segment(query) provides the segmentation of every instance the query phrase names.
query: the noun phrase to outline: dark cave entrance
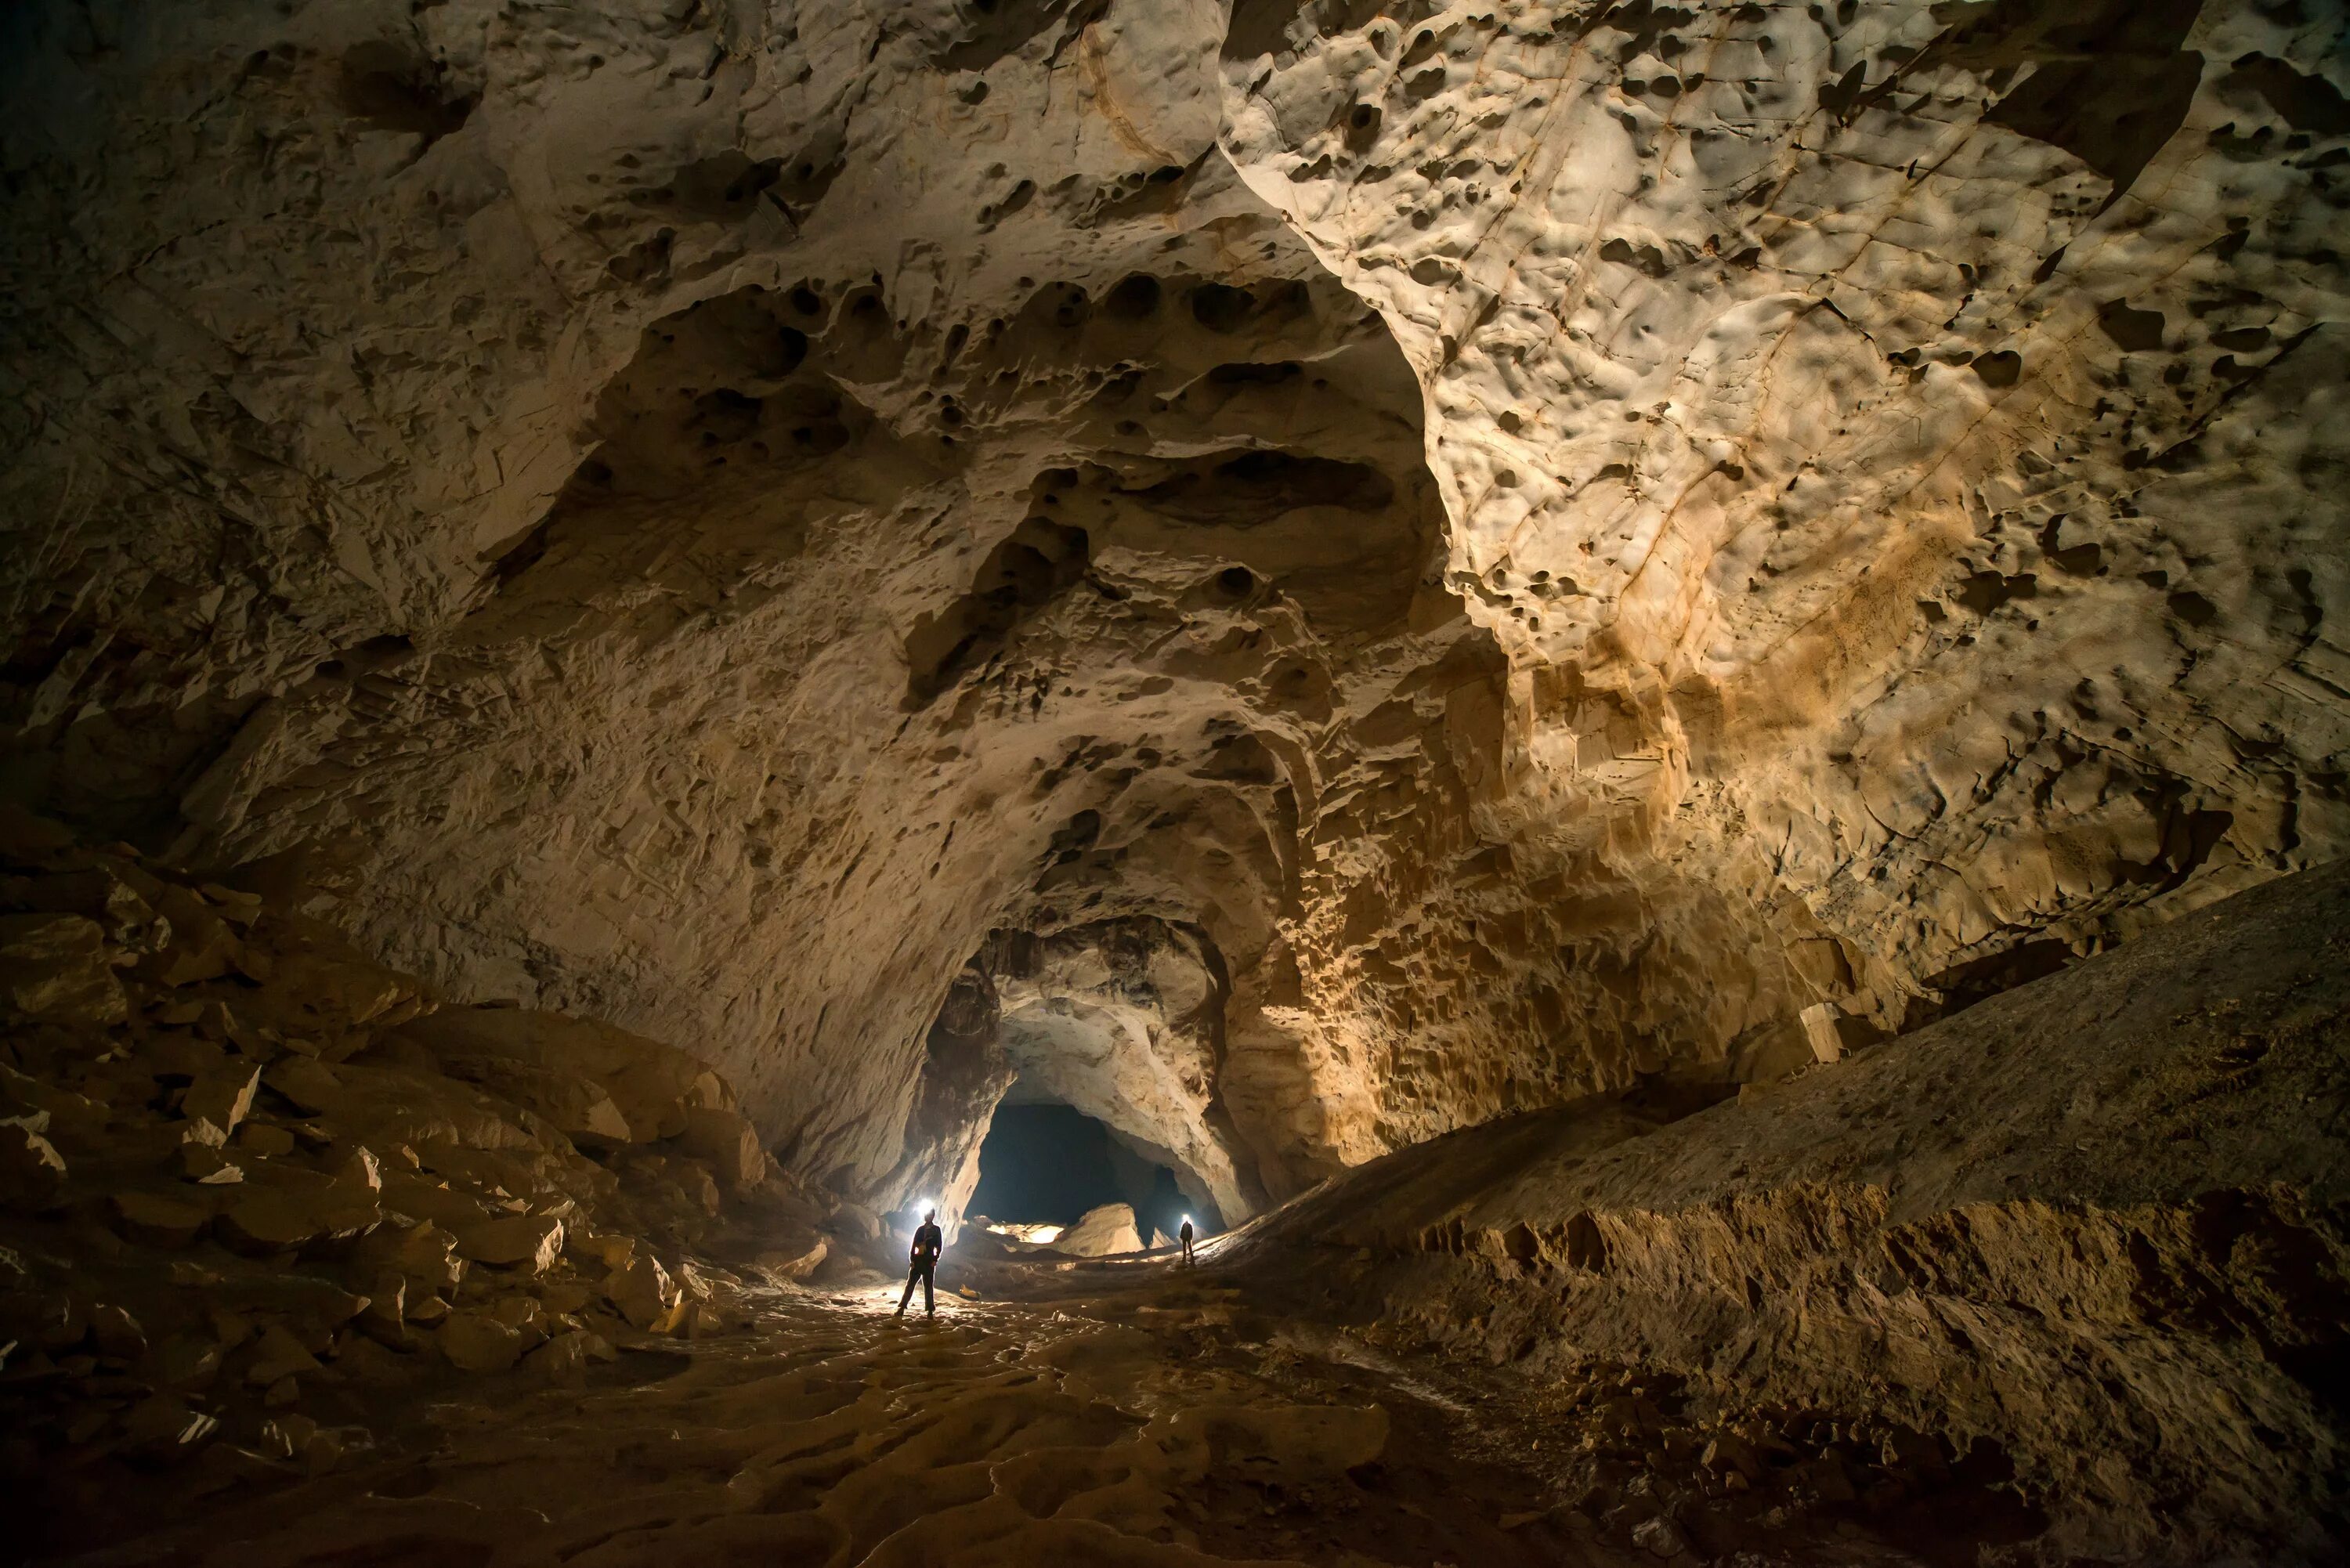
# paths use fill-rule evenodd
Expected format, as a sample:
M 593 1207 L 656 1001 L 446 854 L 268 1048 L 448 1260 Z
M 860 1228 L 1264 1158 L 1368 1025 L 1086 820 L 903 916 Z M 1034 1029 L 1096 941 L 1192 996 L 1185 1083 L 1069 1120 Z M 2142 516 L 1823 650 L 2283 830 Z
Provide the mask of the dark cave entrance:
M 1144 1245 L 1149 1246 L 1154 1229 L 1172 1238 L 1184 1216 L 1191 1217 L 1197 1235 L 1205 1236 L 1219 1228 L 1212 1210 L 1183 1196 L 1171 1168 L 1131 1149 L 1102 1122 L 1061 1102 L 999 1105 L 979 1154 L 979 1179 L 966 1211 L 996 1222 L 1072 1224 L 1089 1210 L 1119 1201 L 1132 1205 Z

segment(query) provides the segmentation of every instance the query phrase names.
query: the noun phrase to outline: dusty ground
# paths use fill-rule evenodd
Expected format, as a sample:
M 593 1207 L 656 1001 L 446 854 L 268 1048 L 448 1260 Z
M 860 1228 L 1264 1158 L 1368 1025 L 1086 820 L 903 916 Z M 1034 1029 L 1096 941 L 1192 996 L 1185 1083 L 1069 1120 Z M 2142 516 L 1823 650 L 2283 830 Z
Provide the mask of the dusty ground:
M 378 1428 L 377 1448 L 326 1478 L 182 1471 L 140 1486 L 150 1515 L 124 1511 L 119 1490 L 75 1500 L 81 1563 L 1195 1563 L 1210 1562 L 1515 1565 L 1731 1559 L 1745 1563 L 1972 1562 L 1975 1542 L 2010 1532 L 2018 1509 L 1966 1477 L 1945 1480 L 1940 1531 L 1925 1512 L 1808 1503 L 1792 1489 L 1730 1539 L 1695 1512 L 1669 1529 L 1618 1507 L 1613 1519 L 1585 1513 L 1596 1479 L 1625 1468 L 1603 1417 L 1623 1398 L 1665 1423 L 1632 1446 L 1674 1455 L 1631 1495 L 1679 1491 L 1706 1433 L 1669 1390 L 1650 1384 L 1534 1390 L 1427 1360 L 1390 1361 L 1364 1336 L 1314 1328 L 1255 1306 L 1236 1274 L 1210 1266 L 1186 1276 L 1159 1264 L 1078 1266 L 967 1263 L 949 1275 L 979 1282 L 987 1299 L 942 1298 L 936 1322 L 891 1320 L 895 1286 L 869 1272 L 830 1289 L 745 1287 L 750 1333 L 629 1353 L 571 1388 L 452 1383 Z

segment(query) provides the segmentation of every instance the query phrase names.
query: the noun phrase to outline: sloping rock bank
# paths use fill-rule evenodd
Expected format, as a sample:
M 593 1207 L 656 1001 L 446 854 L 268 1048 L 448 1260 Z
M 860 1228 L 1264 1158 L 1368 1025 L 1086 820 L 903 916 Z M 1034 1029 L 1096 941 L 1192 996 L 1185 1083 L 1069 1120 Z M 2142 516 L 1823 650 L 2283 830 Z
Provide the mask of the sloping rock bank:
M 122 846 L 92 851 L 46 822 L 7 811 L 0 825 L 0 1486 L 39 1501 L 11 1521 L 16 1544 L 29 1552 L 224 1502 L 234 1490 L 341 1469 L 375 1447 L 380 1426 L 475 1378 L 583 1386 L 597 1364 L 737 1327 L 742 1277 L 706 1261 L 714 1253 L 770 1279 L 799 1277 L 826 1261 L 842 1210 L 778 1172 L 718 1075 L 688 1053 L 596 1023 L 518 1009 L 446 1006 L 420 981 L 364 959 L 330 929 L 244 890 L 179 876 Z M 849 1233 L 864 1240 L 871 1221 L 850 1211 Z
M 2336 866 L 2271 884 L 1853 1059 L 1662 1124 L 1637 1100 L 1602 1100 L 1435 1141 L 1351 1172 L 1230 1242 L 1229 1258 L 1302 1260 L 1309 1281 L 1374 1324 L 1374 1340 L 1505 1364 L 1598 1411 L 1585 1448 L 1595 1508 L 1627 1527 L 1663 1514 L 1686 1523 L 1819 1502 L 1893 1507 L 1952 1467 L 2004 1476 L 2017 1500 L 2046 1516 L 2025 1556 L 2141 1563 L 2337 1561 L 2345 1534 L 2345 1281 L 2350 1262 L 2350 867 Z M 1588 1385 L 1592 1367 L 1643 1369 L 1647 1386 Z M 1687 1418 L 1669 1454 L 1656 1434 Z

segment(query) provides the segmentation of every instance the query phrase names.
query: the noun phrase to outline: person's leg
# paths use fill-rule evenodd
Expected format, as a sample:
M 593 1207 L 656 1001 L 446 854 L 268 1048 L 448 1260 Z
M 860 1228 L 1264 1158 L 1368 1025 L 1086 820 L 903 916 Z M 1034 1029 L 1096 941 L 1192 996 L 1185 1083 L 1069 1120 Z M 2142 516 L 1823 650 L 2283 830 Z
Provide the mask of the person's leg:
M 926 1315 L 935 1316 L 935 1303 L 933 1284 L 934 1264 L 922 1269 L 922 1281 L 925 1296 Z
M 920 1270 L 910 1267 L 896 1315 L 902 1316 L 910 1302 L 917 1276 Z

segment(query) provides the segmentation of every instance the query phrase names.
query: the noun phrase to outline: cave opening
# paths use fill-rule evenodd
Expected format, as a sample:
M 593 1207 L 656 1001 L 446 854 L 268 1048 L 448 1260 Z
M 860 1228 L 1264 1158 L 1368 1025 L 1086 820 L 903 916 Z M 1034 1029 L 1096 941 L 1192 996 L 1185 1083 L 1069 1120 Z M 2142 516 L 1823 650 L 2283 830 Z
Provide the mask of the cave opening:
M 1005 1103 L 997 1108 L 979 1153 L 979 1176 L 967 1212 L 998 1225 L 1071 1227 L 1089 1210 L 1121 1202 L 1132 1207 L 1139 1234 L 1148 1247 L 1155 1231 L 1171 1238 L 1187 1215 L 1201 1237 L 1220 1230 L 1219 1217 L 1210 1204 L 1184 1196 L 1173 1168 L 1133 1149 L 1105 1123 L 1063 1102 Z

